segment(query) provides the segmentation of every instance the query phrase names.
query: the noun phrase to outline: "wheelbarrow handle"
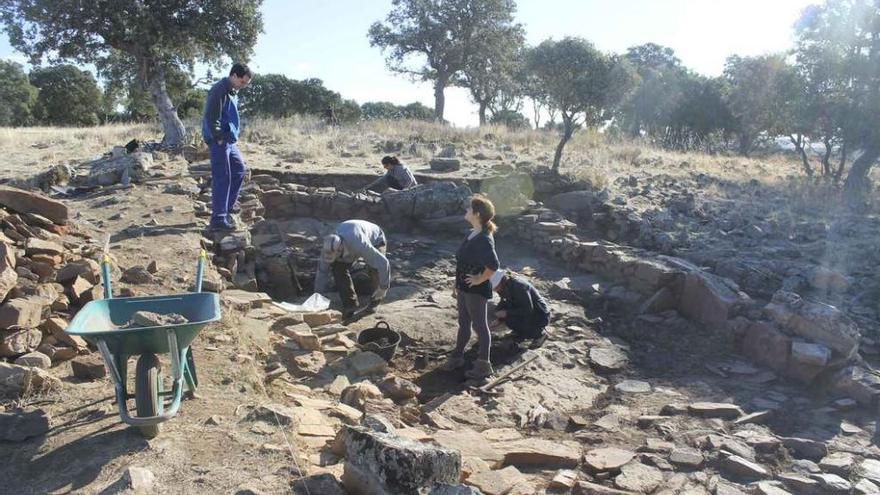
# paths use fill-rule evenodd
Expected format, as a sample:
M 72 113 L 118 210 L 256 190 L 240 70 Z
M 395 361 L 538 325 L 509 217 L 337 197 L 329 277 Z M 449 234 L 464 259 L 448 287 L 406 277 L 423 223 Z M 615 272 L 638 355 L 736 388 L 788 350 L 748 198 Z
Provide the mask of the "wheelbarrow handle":
M 110 274 L 110 265 L 111 261 L 109 255 L 105 254 L 102 261 L 101 266 L 103 285 L 104 299 L 112 299 L 112 284 Z
M 207 254 L 204 249 L 200 249 L 197 266 L 196 283 L 195 288 L 195 292 L 202 292 L 202 284 L 206 258 L 207 260 Z

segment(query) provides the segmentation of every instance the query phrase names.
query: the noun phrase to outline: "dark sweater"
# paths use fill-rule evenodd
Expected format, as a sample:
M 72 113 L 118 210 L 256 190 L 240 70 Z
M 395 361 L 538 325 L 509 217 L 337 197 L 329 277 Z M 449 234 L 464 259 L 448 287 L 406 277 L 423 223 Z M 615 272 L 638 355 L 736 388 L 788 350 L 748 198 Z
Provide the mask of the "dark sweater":
M 465 275 L 479 275 L 487 268 L 494 270 L 499 269 L 499 263 L 492 235 L 482 231 L 469 240 L 467 236 L 456 253 L 456 288 L 461 291 L 482 295 L 488 299 L 492 299 L 492 288 L 488 281 L 470 288 L 465 280 Z
M 549 317 L 550 313 L 549 307 L 546 301 L 535 288 L 533 285 L 521 278 L 517 277 L 507 277 L 506 282 L 499 293 L 501 300 L 497 307 L 497 310 L 507 310 L 507 315 L 506 320 L 525 320 L 532 316 L 536 316 Z

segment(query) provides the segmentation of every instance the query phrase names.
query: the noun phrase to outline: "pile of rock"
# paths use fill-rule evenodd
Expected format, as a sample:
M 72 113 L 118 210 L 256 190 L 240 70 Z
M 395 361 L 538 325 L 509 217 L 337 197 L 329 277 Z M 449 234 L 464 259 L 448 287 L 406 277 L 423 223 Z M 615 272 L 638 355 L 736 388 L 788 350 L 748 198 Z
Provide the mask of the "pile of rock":
M 1 394 L 16 396 L 38 387 L 50 386 L 57 381 L 44 371 L 55 364 L 89 352 L 84 340 L 64 332 L 71 314 L 78 308 L 90 301 L 102 297 L 103 289 L 100 283 L 98 263 L 86 256 L 83 247 L 67 238 L 68 212 L 66 205 L 40 195 L 18 189 L 2 187 L 0 191 L 0 292 L 0 371 Z
M 358 194 L 340 191 L 333 187 L 311 188 L 296 184 L 270 185 L 267 180 L 260 198 L 265 206 L 267 219 L 285 219 L 296 217 L 342 220 L 355 218 L 373 221 L 389 228 L 409 228 L 423 221 L 441 219 L 452 216 L 461 217 L 467 199 L 473 194 L 468 187 L 449 182 L 439 182 L 421 185 L 405 191 L 388 191 L 381 195 L 371 194 Z

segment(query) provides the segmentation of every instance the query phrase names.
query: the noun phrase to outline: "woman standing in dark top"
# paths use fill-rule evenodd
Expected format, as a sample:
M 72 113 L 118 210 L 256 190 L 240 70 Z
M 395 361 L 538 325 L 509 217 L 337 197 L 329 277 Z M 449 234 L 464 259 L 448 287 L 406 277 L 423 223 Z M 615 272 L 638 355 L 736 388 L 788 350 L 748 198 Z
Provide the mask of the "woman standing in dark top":
M 471 335 L 473 326 L 477 334 L 479 346 L 479 353 L 472 369 L 465 373 L 470 378 L 481 379 L 492 375 L 493 371 L 489 358 L 491 339 L 487 315 L 487 304 L 492 295 L 492 289 L 489 280 L 499 266 L 493 235 L 497 228 L 493 221 L 495 214 L 494 204 L 487 198 L 480 195 L 474 195 L 464 217 L 472 225 L 472 230 L 460 247 L 456 255 L 456 283 L 453 295 L 457 298 L 459 327 L 455 349 L 444 367 L 448 370 L 464 367 L 464 352 Z

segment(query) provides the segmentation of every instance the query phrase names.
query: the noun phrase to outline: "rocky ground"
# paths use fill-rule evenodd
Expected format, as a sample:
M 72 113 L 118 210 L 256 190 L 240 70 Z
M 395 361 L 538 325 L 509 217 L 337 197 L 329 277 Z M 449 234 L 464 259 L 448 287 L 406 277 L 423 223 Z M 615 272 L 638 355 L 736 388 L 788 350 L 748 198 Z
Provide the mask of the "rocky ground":
M 876 239 L 872 215 L 844 216 L 816 199 L 822 187 L 795 190 L 780 171 L 759 162 L 680 156 L 628 147 L 574 147 L 577 157 L 608 173 L 584 178 L 574 199 L 546 189 L 533 168 L 551 150 L 543 142 L 484 135 L 454 143 L 461 170 L 441 173 L 429 166 L 432 155 L 448 155 L 442 139 L 433 145 L 399 136 L 313 136 L 319 144 L 264 143 L 276 139 L 267 131 L 246 144 L 254 174 L 243 197 L 241 216 L 249 228 L 239 236 L 206 238 L 204 164 L 157 153 L 116 167 L 79 167 L 80 190 L 56 196 L 68 210 L 67 221 L 26 214 L 22 204 L 3 203 L 5 245 L 17 276 L 0 314 L 20 319 L 3 325 L 4 395 L 0 411 L 0 477 L 12 493 L 346 493 L 381 482 L 388 493 L 480 493 L 488 494 L 581 493 L 880 493 L 880 452 L 875 443 L 876 410 L 823 380 L 840 370 L 838 341 L 815 333 L 803 344 L 830 356 L 805 383 L 743 351 L 742 343 L 765 318 L 763 309 L 780 289 L 799 293 L 810 303 L 833 303 L 845 312 L 831 326 L 855 324 L 861 333 L 856 359 L 870 364 L 874 339 L 870 240 Z M 499 374 L 527 364 L 489 392 L 472 390 L 460 374 L 437 369 L 455 336 L 455 311 L 450 289 L 459 230 L 439 193 L 431 197 L 443 214 L 425 214 L 388 229 L 394 281 L 388 300 L 374 315 L 344 326 L 335 311 L 301 315 L 278 307 L 270 296 L 300 302 L 309 294 L 318 238 L 334 226 L 336 212 L 380 217 L 388 199 L 317 190 L 322 173 L 338 173 L 340 191 L 368 176 L 382 154 L 399 150 L 426 179 L 488 179 L 516 171 L 531 176 L 539 199 L 562 215 L 531 205 L 525 216 L 503 219 L 498 245 L 502 264 L 528 276 L 551 301 L 554 314 L 548 342 L 540 349 L 513 346 L 498 329 L 492 353 Z M 205 288 L 221 292 L 224 320 L 205 329 L 193 345 L 201 383 L 196 397 L 185 401 L 179 414 L 150 441 L 119 421 L 110 383 L 94 350 L 59 331 L 82 304 L 102 296 L 96 269 L 106 244 L 113 259 L 114 295 L 173 294 L 191 290 L 199 248 L 207 247 L 213 257 Z M 626 248 L 629 266 L 655 266 L 658 253 L 684 258 L 707 270 L 701 277 L 727 276 L 753 303 L 724 305 L 725 324 L 707 323 L 686 305 L 651 305 L 660 283 L 634 283 L 615 265 L 553 251 L 564 237 L 596 252 L 591 242 L 613 254 Z M 390 364 L 354 344 L 358 332 L 384 320 L 405 337 Z M 51 185 L 65 185 L 50 162 L 5 176 L 20 181 L 54 169 Z M 32 317 L 6 309 L 14 299 L 40 305 Z M 771 319 L 785 339 L 804 335 Z M 768 167 L 755 183 L 739 179 L 761 166 Z M 745 337 L 726 327 L 748 319 Z M 122 169 L 128 169 L 133 186 L 121 187 Z M 797 191 L 810 200 L 793 203 Z M 39 153 L 59 153 L 51 144 Z M 443 192 L 456 201 L 458 189 Z

